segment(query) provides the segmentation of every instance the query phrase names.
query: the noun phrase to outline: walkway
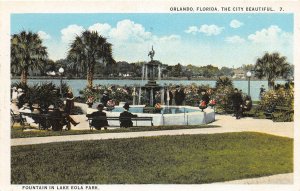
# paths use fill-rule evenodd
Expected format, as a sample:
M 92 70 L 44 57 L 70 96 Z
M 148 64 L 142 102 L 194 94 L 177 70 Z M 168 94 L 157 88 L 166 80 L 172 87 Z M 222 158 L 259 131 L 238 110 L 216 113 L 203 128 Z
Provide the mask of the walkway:
M 237 180 L 229 181 L 225 182 L 215 183 L 213 184 L 225 184 L 223 183 L 230 184 L 293 184 L 293 173 L 288 173 L 286 174 L 280 174 L 268 176 L 257 178 L 253 178 Z
M 168 135 L 180 135 L 203 134 L 228 133 L 229 132 L 258 132 L 270 134 L 280 136 L 294 138 L 294 123 L 292 122 L 283 123 L 279 122 L 273 122 L 270 120 L 263 119 L 243 118 L 239 120 L 227 115 L 217 115 L 215 122 L 211 123 L 211 125 L 218 125 L 221 127 L 215 128 L 189 129 L 170 130 L 156 131 L 132 132 L 114 133 L 92 134 L 75 135 L 61 136 L 37 137 L 27 138 L 19 138 L 11 140 L 11 146 L 24 145 L 58 142 L 76 141 L 89 140 L 97 140 L 114 139 L 127 138 L 146 137 Z M 85 116 L 80 116 L 76 118 L 81 122 L 78 126 L 74 127 L 73 130 L 78 130 L 89 129 Z

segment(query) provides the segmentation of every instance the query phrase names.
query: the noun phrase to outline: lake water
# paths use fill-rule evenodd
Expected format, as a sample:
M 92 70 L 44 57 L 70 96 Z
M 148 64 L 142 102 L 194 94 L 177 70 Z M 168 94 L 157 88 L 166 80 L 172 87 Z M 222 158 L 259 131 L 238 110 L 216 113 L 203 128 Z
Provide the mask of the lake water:
M 198 85 L 208 85 L 211 87 L 215 87 L 216 80 L 205 80 L 201 81 L 195 80 L 162 80 L 156 83 L 163 85 L 175 84 L 176 85 L 188 85 L 194 83 Z M 147 81 L 135 80 L 94 80 L 93 82 L 95 86 L 96 84 L 103 85 L 116 85 L 125 86 L 125 85 L 129 86 L 134 85 L 138 86 L 146 84 Z M 78 79 L 74 79 L 70 80 L 64 79 L 63 82 L 66 82 L 73 90 L 73 92 L 75 96 L 79 96 L 79 90 L 85 89 L 86 85 L 86 80 Z M 266 89 L 268 88 L 267 81 L 251 81 L 250 84 L 250 93 L 253 101 L 259 100 L 259 94 L 261 85 L 264 85 Z M 234 87 L 240 89 L 245 93 L 249 92 L 248 91 L 248 81 L 242 80 L 235 80 L 237 81 L 233 81 Z M 29 79 L 27 84 L 34 84 L 42 82 L 52 82 L 59 86 L 61 80 L 57 79 Z M 279 81 L 276 81 L 276 83 L 284 84 L 286 82 L 282 80 Z M 13 79 L 11 83 L 20 81 L 19 80 Z

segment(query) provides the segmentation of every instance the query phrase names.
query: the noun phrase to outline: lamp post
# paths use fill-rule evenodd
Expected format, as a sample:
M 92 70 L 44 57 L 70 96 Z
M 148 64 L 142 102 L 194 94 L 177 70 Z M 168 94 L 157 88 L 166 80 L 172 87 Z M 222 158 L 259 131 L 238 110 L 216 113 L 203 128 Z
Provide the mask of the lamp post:
M 251 75 L 252 75 L 251 71 L 248 71 L 246 74 L 246 75 L 248 78 L 248 96 L 250 96 L 250 83 Z
M 64 72 L 64 70 L 61 66 L 58 71 L 60 76 L 60 92 L 61 98 L 63 98 L 62 87 L 62 76 Z

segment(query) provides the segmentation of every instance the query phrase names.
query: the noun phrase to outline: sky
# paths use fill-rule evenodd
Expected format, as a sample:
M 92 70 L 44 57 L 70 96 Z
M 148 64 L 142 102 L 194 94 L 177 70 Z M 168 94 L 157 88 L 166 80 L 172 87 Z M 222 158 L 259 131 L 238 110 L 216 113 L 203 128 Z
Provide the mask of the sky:
M 194 14 L 190 13 L 185 14 L 181 13 L 177 14 L 139 13 L 130 14 L 118 13 L 94 14 L 67 14 L 46 13 L 42 14 L 11 14 L 11 34 L 16 34 L 24 30 L 38 33 L 44 44 L 47 47 L 50 59 L 56 60 L 61 59 L 66 57 L 69 47 L 76 35 L 80 35 L 85 30 L 96 31 L 101 35 L 107 38 L 107 41 L 113 45 L 113 56 L 116 61 L 138 62 L 139 61 L 149 61 L 148 53 L 153 45 L 155 52 L 154 59 L 160 61 L 164 64 L 174 65 L 178 63 L 185 65 L 191 64 L 198 66 L 204 66 L 210 64 L 219 67 L 223 66 L 236 68 L 245 64 L 255 64 L 256 59 L 263 56 L 264 52 L 279 52 L 282 56 L 286 56 L 289 62 L 293 64 L 293 44 L 294 18 L 293 14 L 246 14 L 236 13 L 232 14 L 228 13 L 215 14 L 209 13 Z

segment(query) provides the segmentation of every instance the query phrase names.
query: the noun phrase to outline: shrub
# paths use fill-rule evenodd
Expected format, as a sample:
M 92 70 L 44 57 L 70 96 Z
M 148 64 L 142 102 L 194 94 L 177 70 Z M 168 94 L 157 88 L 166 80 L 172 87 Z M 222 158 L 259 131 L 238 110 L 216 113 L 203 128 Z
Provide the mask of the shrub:
M 219 77 L 216 82 L 216 86 L 215 97 L 217 103 L 216 104 L 216 111 L 221 113 L 230 111 L 231 110 L 232 102 L 231 97 L 233 93 L 234 89 L 233 85 L 232 80 L 227 77 Z
M 219 113 L 226 113 L 230 111 L 232 107 L 232 102 L 231 97 L 234 91 L 234 88 L 231 86 L 220 86 L 216 89 L 215 93 L 216 107 L 216 111 Z
M 186 96 L 185 99 L 186 105 L 193 106 L 197 106 L 198 108 L 201 98 L 202 98 L 201 91 L 202 90 L 208 90 L 212 88 L 208 85 L 201 85 L 199 86 L 194 83 L 193 84 L 185 86 L 185 92 Z
M 260 110 L 264 111 L 272 107 L 273 106 L 280 106 L 288 109 L 285 110 L 274 112 L 274 120 L 277 121 L 293 121 L 294 101 L 294 84 L 292 83 L 288 83 L 283 86 L 281 85 L 277 86 L 274 90 L 270 90 L 266 92 L 262 95 L 261 101 L 259 105 Z
M 131 103 L 133 99 L 133 87 L 124 86 L 124 87 L 117 85 L 111 85 L 106 86 L 96 85 L 96 86 L 91 89 L 92 88 L 86 88 L 83 90 L 79 92 L 83 97 L 85 101 L 87 100 L 89 96 L 93 96 L 94 98 L 94 102 L 99 101 L 101 100 L 102 94 L 106 91 L 108 92 L 110 99 L 114 99 L 117 104 L 121 101 L 123 101 Z
M 61 98 L 60 100 L 59 87 L 55 87 L 57 86 L 51 82 L 49 83 L 45 83 L 37 84 L 31 85 L 33 86 L 27 85 L 25 86 L 18 83 L 16 83 L 12 84 L 12 86 L 23 89 L 25 94 L 24 102 L 31 104 L 29 105 L 35 104 L 39 104 L 42 110 L 48 111 L 47 110 L 47 108 L 51 105 L 59 105 L 63 104 Z
M 225 76 L 222 76 L 218 78 L 216 82 L 216 88 L 225 87 L 233 87 L 233 84 L 231 79 Z

